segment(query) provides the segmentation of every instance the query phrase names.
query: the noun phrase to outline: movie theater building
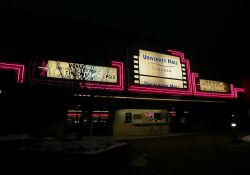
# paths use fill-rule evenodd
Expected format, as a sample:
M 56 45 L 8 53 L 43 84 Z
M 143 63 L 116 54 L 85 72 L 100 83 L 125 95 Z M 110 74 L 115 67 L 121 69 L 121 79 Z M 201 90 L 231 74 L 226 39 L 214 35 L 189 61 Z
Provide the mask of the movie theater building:
M 5 132 L 12 131 L 28 132 L 32 135 L 59 137 L 71 134 L 80 130 L 86 135 L 140 136 L 163 135 L 178 132 L 187 132 L 221 130 L 230 129 L 230 115 L 238 115 L 241 111 L 239 104 L 240 100 L 239 96 L 245 92 L 243 88 L 225 82 L 203 77 L 197 72 L 193 72 L 190 68 L 190 62 L 183 52 L 171 50 L 158 51 L 141 48 L 128 49 L 126 60 L 119 59 L 111 60 L 109 65 L 86 64 L 83 60 L 73 61 L 59 57 L 53 58 L 49 56 L 33 60 L 28 64 L 10 62 L 1 60 L 0 64 L 1 80 L 1 103 L 5 102 L 3 110 L 9 114 L 5 116 L 1 125 L 1 131 Z M 10 79 L 16 81 L 10 83 Z M 12 90 L 9 86 L 15 86 Z

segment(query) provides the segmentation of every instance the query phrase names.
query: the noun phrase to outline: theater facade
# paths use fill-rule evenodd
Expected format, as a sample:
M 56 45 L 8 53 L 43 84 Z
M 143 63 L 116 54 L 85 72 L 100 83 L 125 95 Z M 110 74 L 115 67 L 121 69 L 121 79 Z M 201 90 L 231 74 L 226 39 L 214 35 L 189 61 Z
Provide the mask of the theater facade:
M 77 61 L 63 58 L 46 56 L 42 58 L 31 59 L 29 63 L 15 62 L 1 59 L 0 66 L 1 77 L 0 93 L 2 109 L 1 133 L 27 133 L 38 136 L 63 137 L 79 131 L 84 135 L 140 136 L 167 135 L 171 133 L 224 130 L 230 129 L 231 116 L 241 115 L 240 98 L 244 91 L 243 87 L 237 87 L 233 84 L 204 77 L 198 73 L 191 70 L 190 62 L 183 52 L 172 50 L 157 51 L 143 48 L 129 48 L 127 52 L 127 58 L 110 60 L 110 64 L 103 65 L 97 64 L 86 64 L 83 59 Z

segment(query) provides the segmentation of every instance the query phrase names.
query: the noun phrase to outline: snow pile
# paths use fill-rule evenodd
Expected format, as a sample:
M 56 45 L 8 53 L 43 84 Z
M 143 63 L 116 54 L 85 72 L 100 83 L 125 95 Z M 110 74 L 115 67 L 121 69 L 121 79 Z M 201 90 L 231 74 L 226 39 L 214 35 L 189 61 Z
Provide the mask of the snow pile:
M 241 140 L 244 142 L 250 143 L 250 135 L 242 137 L 241 136 Z
M 63 141 L 57 140 L 45 140 L 38 143 L 36 143 L 28 147 L 24 148 L 22 148 L 23 150 L 43 152 L 72 152 L 70 153 L 79 152 L 93 152 L 106 149 L 107 148 L 115 145 L 119 143 L 114 142 L 112 138 L 106 137 L 86 137 L 88 138 L 83 138 L 80 140 Z
M 14 141 L 19 140 L 34 139 L 27 134 L 9 134 L 11 135 L 6 135 L 0 136 L 0 141 Z

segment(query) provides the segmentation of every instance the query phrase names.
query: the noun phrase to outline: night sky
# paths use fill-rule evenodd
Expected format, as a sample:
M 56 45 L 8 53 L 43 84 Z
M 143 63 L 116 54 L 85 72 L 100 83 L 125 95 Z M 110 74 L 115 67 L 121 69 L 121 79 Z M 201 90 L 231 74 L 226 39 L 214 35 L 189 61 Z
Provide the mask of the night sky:
M 65 17 L 86 22 L 86 21 L 102 25 L 118 28 L 127 31 L 138 33 L 159 39 L 178 47 L 185 48 L 185 52 L 191 61 L 191 64 L 198 65 L 196 70 L 200 72 L 204 71 L 205 77 L 208 70 L 212 70 L 225 77 L 225 81 L 233 81 L 239 77 L 242 79 L 249 77 L 248 64 L 245 64 L 248 58 L 247 52 L 249 47 L 250 35 L 250 7 L 243 2 L 228 0 L 215 0 L 189 1 L 179 0 L 160 2 L 152 1 L 148 2 L 144 1 L 134 1 L 130 0 L 124 1 L 109 1 L 87 2 L 80 0 L 38 0 L 34 1 L 30 0 L 2 0 L 0 4 L 9 7 L 28 10 L 54 16 Z

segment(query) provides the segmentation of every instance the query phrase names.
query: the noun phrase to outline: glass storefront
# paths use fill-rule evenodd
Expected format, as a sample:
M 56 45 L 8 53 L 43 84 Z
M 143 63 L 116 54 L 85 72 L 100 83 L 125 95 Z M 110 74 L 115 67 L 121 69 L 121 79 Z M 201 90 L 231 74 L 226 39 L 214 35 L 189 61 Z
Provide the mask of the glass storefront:
M 103 135 L 112 135 L 112 115 L 110 111 L 104 111 L 100 110 L 98 111 L 96 110 L 89 113 L 87 111 L 79 110 L 70 110 L 69 108 L 67 115 L 67 121 L 66 125 L 68 134 L 71 134 L 79 131 L 79 128 L 83 133 L 83 135 L 98 135 L 96 136 Z

